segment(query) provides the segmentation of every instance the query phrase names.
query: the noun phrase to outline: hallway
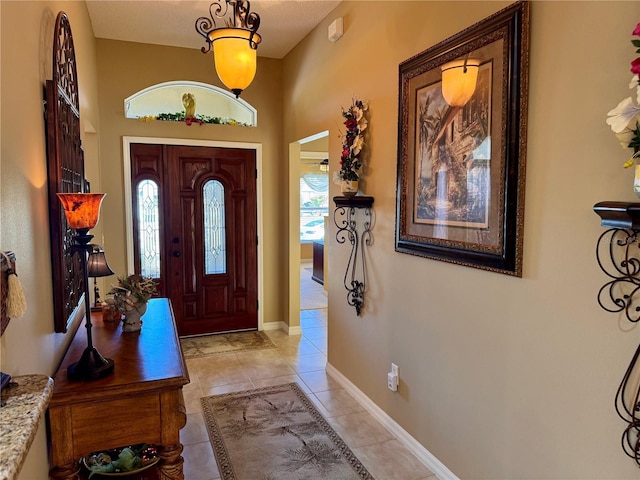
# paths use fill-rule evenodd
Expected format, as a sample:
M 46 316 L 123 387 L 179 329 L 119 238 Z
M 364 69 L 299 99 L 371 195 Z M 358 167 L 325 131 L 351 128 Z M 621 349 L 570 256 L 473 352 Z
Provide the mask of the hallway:
M 365 466 L 376 480 L 437 480 L 436 476 L 431 472 L 362 407 L 356 400 L 325 372 L 327 349 L 327 307 L 301 310 L 300 315 L 301 335 L 288 335 L 281 330 L 265 331 L 277 348 L 221 354 L 186 361 L 192 382 L 183 388 L 187 412 L 187 424 L 181 432 L 183 447 L 185 480 L 216 480 L 220 478 L 201 412 L 200 397 L 292 382 L 297 382 L 327 420 Z M 310 279 L 310 273 L 303 265 L 301 277 L 307 291 L 316 293 L 315 301 L 321 301 L 320 285 Z

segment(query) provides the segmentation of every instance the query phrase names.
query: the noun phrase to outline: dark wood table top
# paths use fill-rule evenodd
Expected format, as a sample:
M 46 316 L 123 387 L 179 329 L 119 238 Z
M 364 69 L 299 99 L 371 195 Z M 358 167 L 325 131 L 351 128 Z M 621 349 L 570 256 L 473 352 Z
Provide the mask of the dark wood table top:
M 189 383 L 189 378 L 176 329 L 170 302 L 167 298 L 150 299 L 147 311 L 143 317 L 143 325 L 140 332 L 122 332 L 122 322 L 103 322 L 101 312 L 93 313 L 91 317 L 93 326 L 92 331 L 93 345 L 103 357 L 112 359 L 115 363 L 114 373 L 104 378 L 87 381 L 72 381 L 67 378 L 67 366 L 79 360 L 87 344 L 85 323 L 81 324 L 54 378 L 54 389 L 49 408 L 94 400 L 106 400 L 112 397 L 119 397 L 153 391 L 172 390 Z

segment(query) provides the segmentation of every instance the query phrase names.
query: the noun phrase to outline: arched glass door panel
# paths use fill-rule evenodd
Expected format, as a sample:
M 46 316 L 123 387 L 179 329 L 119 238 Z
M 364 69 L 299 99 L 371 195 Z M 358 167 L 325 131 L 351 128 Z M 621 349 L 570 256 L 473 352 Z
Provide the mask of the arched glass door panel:
M 158 184 L 152 180 L 146 179 L 139 182 L 137 187 L 138 209 L 137 215 L 138 223 L 138 239 L 139 245 L 141 274 L 153 278 L 160 278 L 160 233 L 159 210 Z
M 224 188 L 221 182 L 214 180 L 208 180 L 203 187 L 203 213 L 204 225 L 203 224 L 204 241 L 205 275 L 226 273 L 226 242 Z

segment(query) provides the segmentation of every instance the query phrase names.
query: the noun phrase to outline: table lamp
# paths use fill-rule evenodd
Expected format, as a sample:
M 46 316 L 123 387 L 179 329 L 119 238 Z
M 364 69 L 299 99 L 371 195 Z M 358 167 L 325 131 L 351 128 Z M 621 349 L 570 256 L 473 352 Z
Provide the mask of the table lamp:
M 69 248 L 71 255 L 80 254 L 84 284 L 87 339 L 88 344 L 79 360 L 67 367 L 67 377 L 71 380 L 92 380 L 104 377 L 112 373 L 114 369 L 114 360 L 104 358 L 93 345 L 92 336 L 91 308 L 89 294 L 88 257 L 93 251 L 94 245 L 89 243 L 93 236 L 87 232 L 98 223 L 101 202 L 106 194 L 76 193 L 58 193 L 57 195 L 64 209 L 68 225 L 75 233 L 72 238 L 74 242 Z
M 88 258 L 88 277 L 93 278 L 94 300 L 94 304 L 90 311 L 98 311 L 102 310 L 100 299 L 99 289 L 96 282 L 97 277 L 103 277 L 113 275 L 114 273 L 107 263 L 104 251 L 101 246 L 94 244 L 91 252 Z

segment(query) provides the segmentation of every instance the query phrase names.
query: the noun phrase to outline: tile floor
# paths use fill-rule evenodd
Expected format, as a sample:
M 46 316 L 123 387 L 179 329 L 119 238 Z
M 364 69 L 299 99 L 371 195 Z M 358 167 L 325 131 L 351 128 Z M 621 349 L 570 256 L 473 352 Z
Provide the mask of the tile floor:
M 300 318 L 302 334 L 289 336 L 282 331 L 265 331 L 277 348 L 254 351 L 220 354 L 207 357 L 187 360 L 191 382 L 183 389 L 187 411 L 187 424 L 181 431 L 181 441 L 184 446 L 183 456 L 185 460 L 184 469 L 186 480 L 215 480 L 220 478 L 202 415 L 200 397 L 296 381 L 376 480 L 437 480 L 436 476 L 420 462 L 365 410 L 356 400 L 325 372 L 327 345 L 327 308 L 301 310 Z

